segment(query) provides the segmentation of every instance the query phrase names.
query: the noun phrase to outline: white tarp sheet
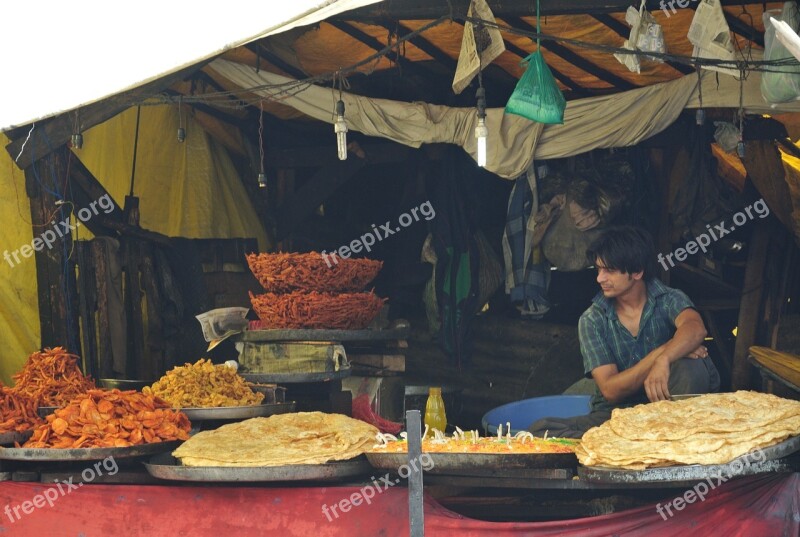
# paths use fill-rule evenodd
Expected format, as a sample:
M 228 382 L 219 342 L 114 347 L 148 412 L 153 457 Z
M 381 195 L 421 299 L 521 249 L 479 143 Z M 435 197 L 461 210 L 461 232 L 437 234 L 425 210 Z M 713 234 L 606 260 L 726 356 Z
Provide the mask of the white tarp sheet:
M 230 0 L 223 2 L 203 2 L 180 0 L 144 0 L 122 4 L 89 0 L 78 3 L 46 0 L 25 2 L 8 2 L 3 5 L 4 75 L 5 83 L 0 86 L 0 131 L 56 115 L 131 89 L 249 42 L 299 26 L 311 24 L 345 11 L 375 3 L 381 0 L 294 0 L 290 1 Z

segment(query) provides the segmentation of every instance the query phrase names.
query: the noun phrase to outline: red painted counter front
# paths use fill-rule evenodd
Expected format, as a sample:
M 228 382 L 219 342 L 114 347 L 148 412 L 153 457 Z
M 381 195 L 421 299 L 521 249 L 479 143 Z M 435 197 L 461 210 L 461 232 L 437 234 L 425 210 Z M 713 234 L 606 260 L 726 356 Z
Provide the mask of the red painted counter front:
M 408 535 L 407 490 L 399 487 L 388 488 L 365 502 L 360 489 L 352 487 L 267 488 L 258 487 L 105 485 L 87 485 L 80 487 L 4 482 L 0 486 L 0 532 L 4 537 L 23 536 L 83 536 L 87 537 L 152 535 L 206 537 L 236 536 L 367 537 Z M 615 535 L 692 537 L 697 536 L 737 536 L 770 537 L 800 535 L 800 473 L 747 477 L 724 483 L 709 491 L 704 500 L 671 509 L 672 517 L 659 513 L 654 505 L 609 515 L 565 521 L 537 523 L 494 523 L 468 519 L 445 509 L 430 498 L 425 501 L 425 536 L 579 536 L 586 537 Z

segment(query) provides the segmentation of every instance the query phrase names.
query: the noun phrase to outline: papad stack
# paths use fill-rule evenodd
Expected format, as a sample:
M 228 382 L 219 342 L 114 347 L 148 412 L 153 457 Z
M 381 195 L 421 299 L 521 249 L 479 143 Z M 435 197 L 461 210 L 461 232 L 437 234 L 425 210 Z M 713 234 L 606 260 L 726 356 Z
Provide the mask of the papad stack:
M 218 467 L 260 467 L 305 464 L 322 464 L 330 461 L 350 459 L 362 454 L 368 447 L 374 444 L 378 429 L 362 421 L 338 414 L 328 414 L 320 412 L 302 412 L 276 415 L 266 418 L 256 418 L 222 426 L 215 430 L 200 432 L 192 437 L 172 453 L 185 466 Z
M 582 438 L 576 453 L 581 464 L 588 466 L 601 466 L 635 470 L 684 464 L 725 464 L 753 450 L 770 446 L 800 434 L 800 402 L 751 391 L 739 391 L 734 393 L 710 394 L 678 401 L 662 401 L 613 410 L 611 419 L 600 426 L 590 429 Z

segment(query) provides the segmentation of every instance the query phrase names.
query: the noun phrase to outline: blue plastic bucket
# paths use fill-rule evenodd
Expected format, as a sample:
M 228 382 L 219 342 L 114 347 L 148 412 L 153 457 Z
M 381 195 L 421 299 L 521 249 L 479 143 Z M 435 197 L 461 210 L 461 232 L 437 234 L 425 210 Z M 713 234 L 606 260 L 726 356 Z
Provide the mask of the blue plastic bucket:
M 591 409 L 591 395 L 556 395 L 532 398 L 503 405 L 493 409 L 485 414 L 481 420 L 485 435 L 497 435 L 497 425 L 502 425 L 505 434 L 506 423 L 511 422 L 511 434 L 527 430 L 530 425 L 541 418 L 550 417 L 566 418 L 589 414 Z

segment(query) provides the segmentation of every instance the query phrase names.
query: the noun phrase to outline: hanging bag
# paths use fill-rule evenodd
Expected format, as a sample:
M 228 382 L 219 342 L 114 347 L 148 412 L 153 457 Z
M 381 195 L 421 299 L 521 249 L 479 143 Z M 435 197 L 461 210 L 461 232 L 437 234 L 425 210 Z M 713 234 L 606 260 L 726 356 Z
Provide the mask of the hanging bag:
M 541 48 L 537 37 L 537 50 L 522 60 L 521 65 L 527 64 L 526 70 L 518 82 L 505 108 L 506 113 L 516 114 L 536 122 L 548 124 L 563 124 L 563 115 L 566 104 L 565 99 L 556 82 L 541 53 Z M 537 34 L 540 34 L 539 11 L 539 4 L 537 0 Z

